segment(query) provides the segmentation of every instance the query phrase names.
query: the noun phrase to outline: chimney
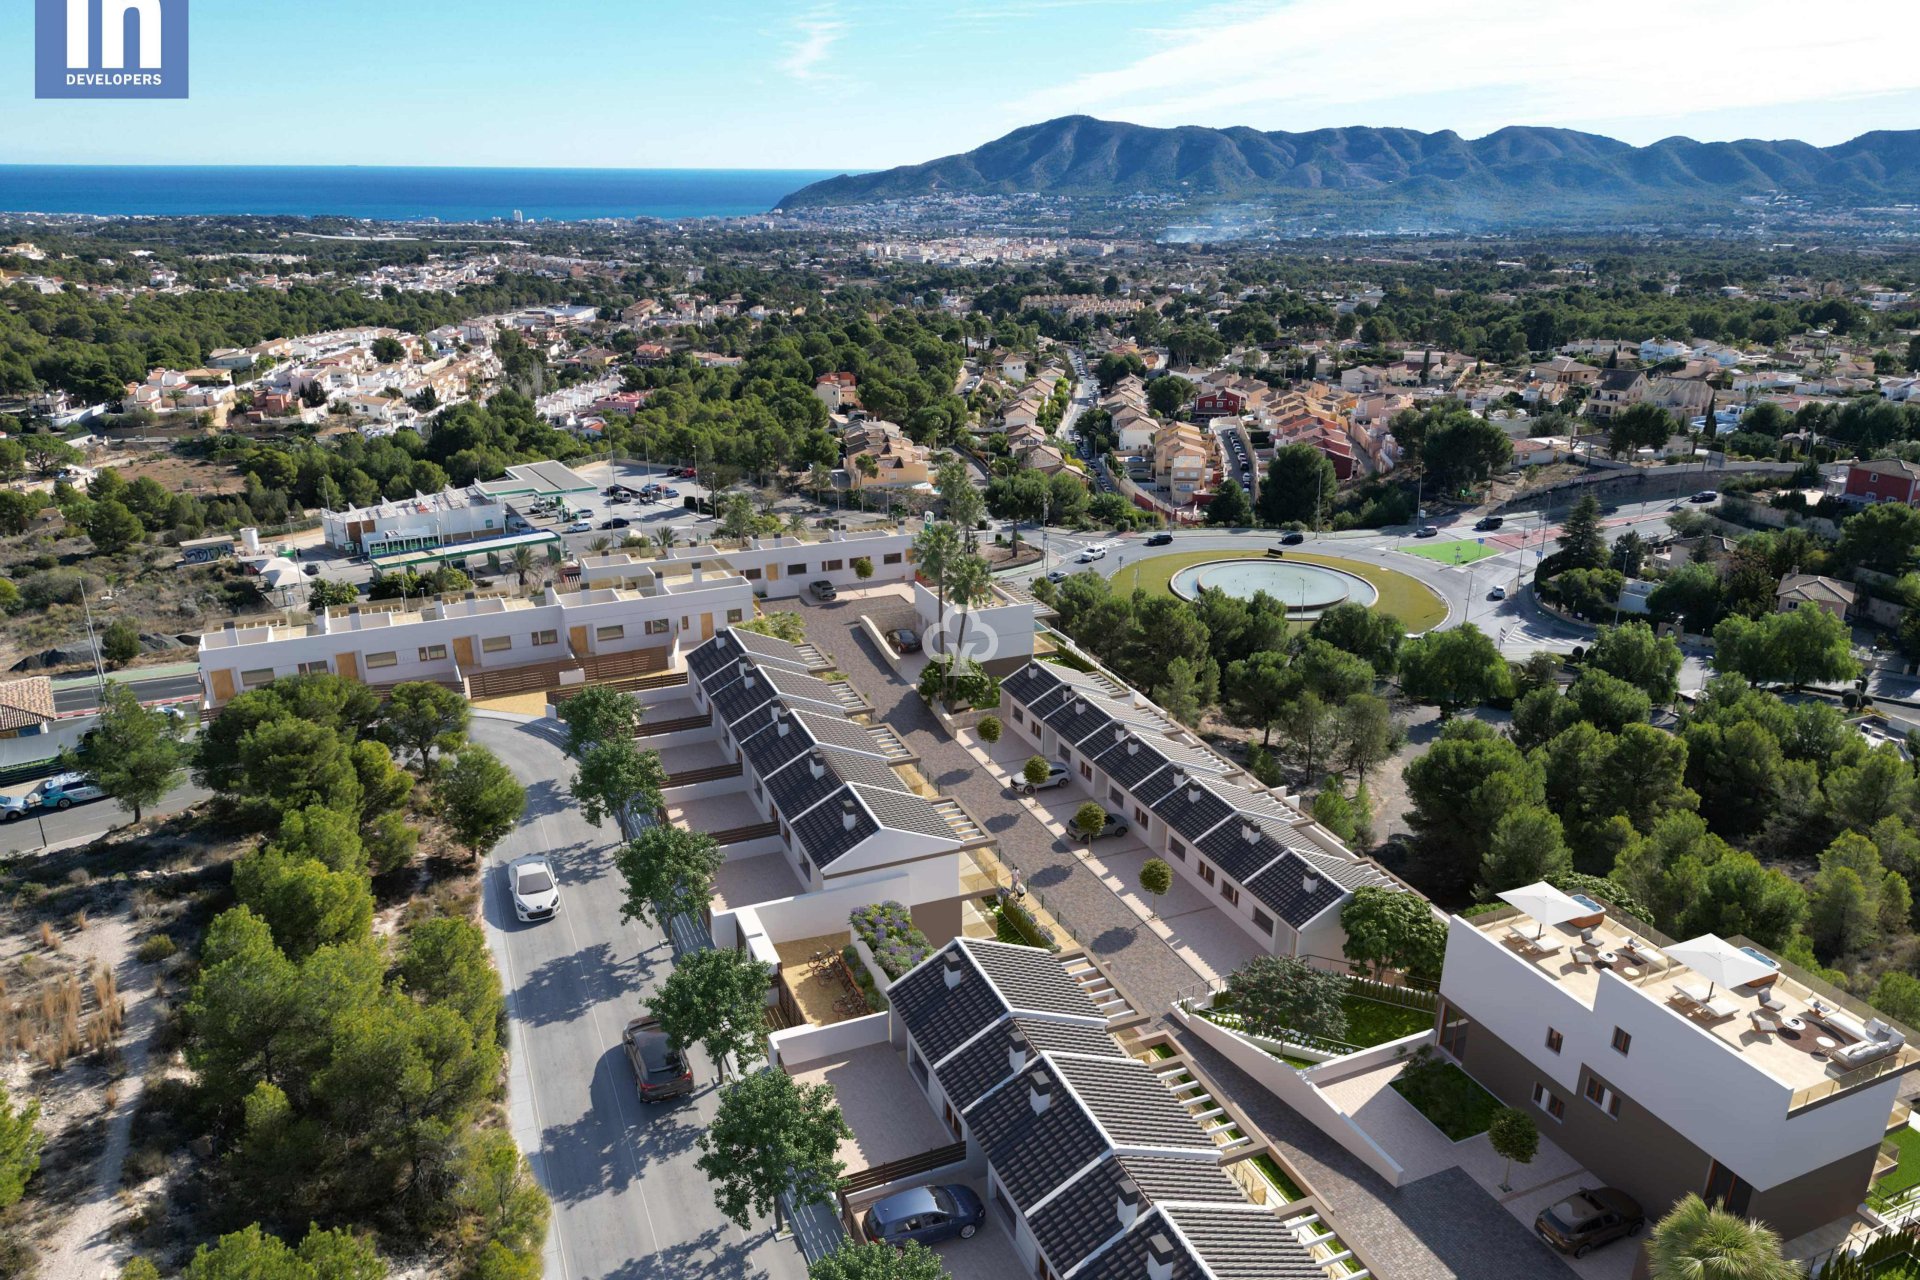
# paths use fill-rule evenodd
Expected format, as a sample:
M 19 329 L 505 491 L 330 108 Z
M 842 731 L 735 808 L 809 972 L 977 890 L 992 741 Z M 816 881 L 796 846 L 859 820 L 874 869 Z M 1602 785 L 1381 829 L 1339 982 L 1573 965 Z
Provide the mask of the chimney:
M 1083 699 L 1075 698 L 1073 706 L 1075 715 L 1084 714 L 1087 705 Z
M 1051 1077 L 1043 1070 L 1038 1070 L 1030 1078 L 1030 1104 L 1035 1115 L 1043 1112 L 1050 1106 L 1052 1086 Z
M 784 737 L 789 734 L 791 726 L 785 708 L 781 706 L 776 706 L 773 711 L 773 722 L 776 727 L 777 736 Z
M 1187 790 L 1187 801 L 1191 804 L 1196 804 L 1200 801 L 1202 794 L 1202 789 L 1196 780 L 1191 780 Z
M 826 763 L 823 754 L 816 750 L 810 754 L 809 765 L 811 776 L 817 779 L 822 778 L 826 772 Z
M 857 813 L 855 801 L 850 796 L 844 798 L 842 803 L 843 819 L 843 827 L 850 832 L 855 828 L 857 821 Z
M 944 961 L 944 977 L 947 988 L 952 989 L 958 986 L 964 975 L 963 963 L 957 949 L 951 949 L 946 953 Z
M 1147 1241 L 1147 1280 L 1172 1280 L 1175 1256 L 1174 1246 L 1164 1233 L 1156 1232 Z
M 1260 828 L 1249 820 L 1243 824 L 1242 832 L 1243 838 L 1249 844 L 1258 843 L 1262 833 Z
M 1017 1026 L 1011 1029 L 1008 1039 L 1008 1060 L 1009 1070 L 1013 1073 L 1017 1073 L 1024 1069 L 1031 1046 Z
M 1305 894 L 1311 895 L 1316 892 L 1319 886 L 1319 877 L 1310 871 L 1302 877 L 1302 889 Z
M 1140 748 L 1140 743 L 1135 739 L 1128 739 L 1126 744 L 1127 748 L 1127 753 L 1129 756 L 1136 755 Z
M 1117 1188 L 1116 1211 L 1119 1227 L 1122 1232 L 1129 1230 L 1139 1214 L 1142 1202 L 1142 1196 L 1139 1188 L 1131 1177 L 1123 1176 Z
M 1126 727 L 1116 724 L 1114 728 L 1114 742 L 1118 744 L 1126 742 L 1128 737 Z

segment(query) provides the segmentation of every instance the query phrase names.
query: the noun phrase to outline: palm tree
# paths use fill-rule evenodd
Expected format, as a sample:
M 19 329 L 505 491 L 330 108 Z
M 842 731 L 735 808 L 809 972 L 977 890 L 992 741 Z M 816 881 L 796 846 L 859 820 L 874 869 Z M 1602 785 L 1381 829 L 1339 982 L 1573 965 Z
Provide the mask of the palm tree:
M 513 551 L 511 561 L 517 576 L 519 585 L 523 588 L 527 585 L 529 577 L 533 570 L 535 561 L 533 550 L 528 546 L 520 546 Z
M 949 584 L 961 613 L 961 621 L 953 652 L 945 668 L 945 677 L 950 677 L 965 651 L 965 636 L 973 604 L 987 597 L 991 576 L 990 568 L 983 557 L 973 554 L 963 554 L 956 557 L 948 573 Z
M 676 526 L 668 525 L 653 533 L 652 540 L 658 552 L 663 555 L 676 545 L 678 541 Z
M 879 464 L 872 453 L 862 453 L 855 460 L 855 471 L 859 479 L 856 483 L 861 495 L 861 509 L 866 510 L 865 493 L 865 483 L 877 478 L 879 471 Z
M 936 633 L 944 637 L 944 617 L 949 576 L 960 553 L 960 538 L 951 524 L 939 523 L 925 527 L 915 539 L 914 556 L 919 574 L 935 586 L 939 607 Z
M 1781 1257 L 1779 1236 L 1766 1226 L 1708 1204 L 1691 1192 L 1654 1227 L 1648 1250 L 1653 1280 L 1799 1280 L 1802 1274 L 1797 1265 Z
M 822 501 L 823 495 L 834 487 L 834 470 L 825 463 L 817 462 L 810 467 L 807 478 L 807 487 L 812 491 L 816 501 Z
M 589 544 L 589 550 L 596 555 L 605 555 L 612 547 L 611 539 L 605 536 L 601 536 L 592 540 Z

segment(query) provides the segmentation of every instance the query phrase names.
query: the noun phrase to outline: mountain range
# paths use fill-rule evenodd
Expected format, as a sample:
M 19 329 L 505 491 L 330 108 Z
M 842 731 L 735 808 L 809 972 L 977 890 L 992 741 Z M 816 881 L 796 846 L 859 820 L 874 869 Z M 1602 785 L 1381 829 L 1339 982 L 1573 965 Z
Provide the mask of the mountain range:
M 1678 201 L 1696 205 L 1776 192 L 1830 205 L 1920 200 L 1920 130 L 1875 131 L 1827 148 L 1793 140 L 1702 142 L 1675 136 L 1640 148 L 1608 137 L 1558 128 L 1506 127 L 1479 139 L 1396 128 L 1349 127 L 1293 133 L 1246 128 L 1150 127 L 1070 115 L 1017 129 L 974 150 L 914 165 L 817 181 L 789 195 L 780 204 L 790 211 L 932 195 L 1046 195 L 1108 201 L 1145 194 L 1196 203 L 1300 198 L 1324 208 L 1347 204 L 1426 205 L 1439 210 L 1549 213 L 1540 202 L 1559 200 L 1588 214 L 1660 208 Z

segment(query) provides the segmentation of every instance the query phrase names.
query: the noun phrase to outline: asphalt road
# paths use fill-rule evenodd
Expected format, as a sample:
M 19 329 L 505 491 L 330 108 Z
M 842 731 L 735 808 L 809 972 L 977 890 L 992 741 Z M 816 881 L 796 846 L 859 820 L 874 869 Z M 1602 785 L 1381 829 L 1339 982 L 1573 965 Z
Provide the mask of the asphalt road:
M 802 1280 L 806 1268 L 794 1243 L 774 1240 L 768 1223 L 747 1234 L 720 1216 L 697 1160 L 696 1140 L 717 1109 L 713 1066 L 697 1049 L 693 1054 L 700 1090 L 692 1097 L 656 1106 L 640 1103 L 620 1043 L 622 1028 L 671 969 L 672 951 L 660 930 L 620 922 L 618 880 L 611 861 L 618 833 L 587 824 L 567 793 L 573 770 L 559 747 L 555 722 L 522 723 L 476 716 L 471 737 L 493 750 L 529 790 L 522 824 L 489 855 L 484 883 L 485 927 L 508 992 L 510 1069 L 509 1096 L 512 1130 L 554 1204 L 545 1272 L 547 1280 L 676 1280 L 697 1277 Z M 557 918 L 528 926 L 514 921 L 501 867 L 534 851 L 550 856 L 563 894 Z
M 124 682 L 135 691 L 141 701 L 149 704 L 163 700 L 200 696 L 202 690 L 198 674 L 183 674 L 154 679 Z M 97 710 L 100 704 L 100 691 L 97 682 L 54 690 L 55 711 L 62 713 Z
M 108 798 L 79 805 L 65 811 L 53 811 L 0 825 L 0 853 L 31 852 L 45 847 L 90 840 L 129 823 L 132 815 Z M 158 816 L 173 813 L 211 797 L 212 793 L 195 785 L 189 780 L 168 793 L 155 805 L 146 810 L 144 816 Z M 8 790 L 18 791 L 32 787 L 36 783 L 28 782 Z

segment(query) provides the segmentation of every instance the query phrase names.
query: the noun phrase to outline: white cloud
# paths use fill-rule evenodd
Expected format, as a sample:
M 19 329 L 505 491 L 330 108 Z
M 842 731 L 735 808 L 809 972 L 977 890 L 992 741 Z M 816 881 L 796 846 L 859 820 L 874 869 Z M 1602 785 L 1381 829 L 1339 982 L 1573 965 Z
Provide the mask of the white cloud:
M 1200 124 L 1294 130 L 1361 124 L 1448 128 L 1473 137 L 1510 124 L 1593 127 L 1603 121 L 1626 140 L 1643 143 L 1669 135 L 1686 118 L 1873 97 L 1920 90 L 1920 65 L 1887 45 L 1887 35 L 1911 22 L 1910 0 L 1834 0 L 1814 15 L 1802 0 L 1702 0 L 1680 7 L 1661 0 L 1618 0 L 1603 8 L 1555 0 L 1523 7 L 1510 0 L 1376 0 L 1358 12 L 1350 0 L 1289 0 L 1200 11 L 1176 30 L 1153 33 L 1158 49 L 1126 66 L 1062 80 L 1010 104 L 1010 114 L 1026 121 L 1079 112 L 1153 125 Z
M 781 69 L 796 80 L 813 80 L 823 78 L 822 65 L 844 33 L 845 25 L 830 6 L 820 6 L 797 18 L 793 23 L 794 37 L 780 63 Z

